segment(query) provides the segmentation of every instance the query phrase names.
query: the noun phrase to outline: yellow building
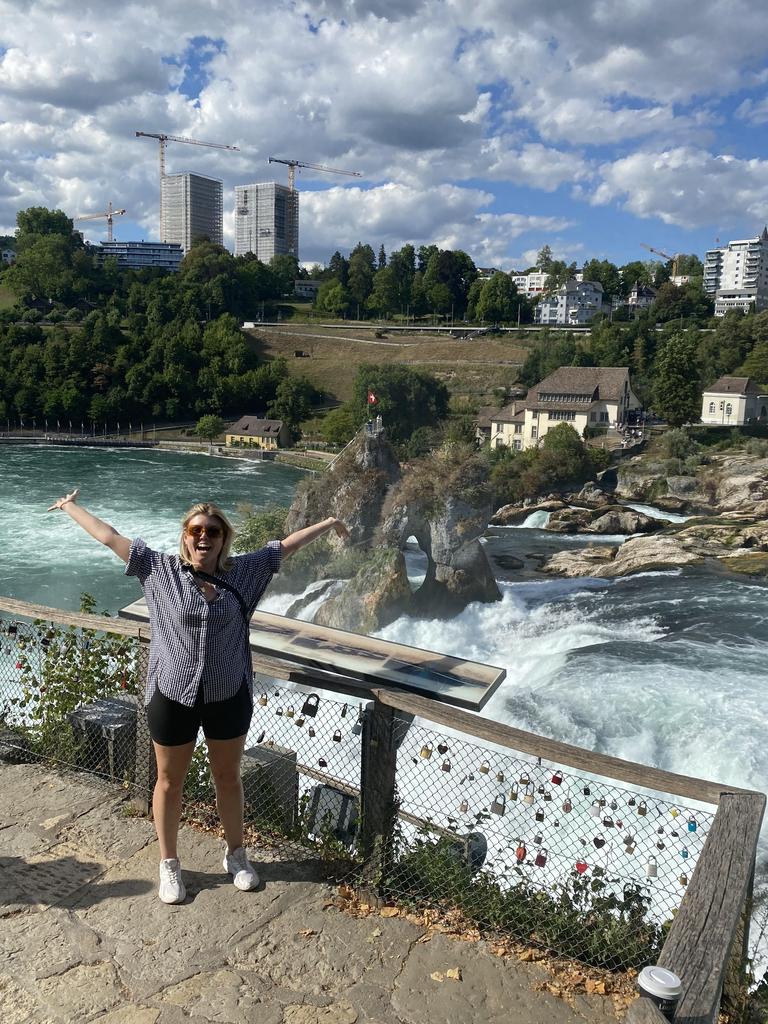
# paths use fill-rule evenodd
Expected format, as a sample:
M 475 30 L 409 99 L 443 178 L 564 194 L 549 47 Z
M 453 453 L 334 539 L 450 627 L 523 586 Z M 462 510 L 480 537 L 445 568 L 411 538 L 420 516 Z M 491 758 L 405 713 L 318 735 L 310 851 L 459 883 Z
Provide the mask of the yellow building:
M 289 446 L 291 442 L 290 431 L 283 421 L 259 418 L 254 416 L 244 416 L 226 431 L 226 446 L 231 447 L 258 448 L 265 450 L 275 450 Z

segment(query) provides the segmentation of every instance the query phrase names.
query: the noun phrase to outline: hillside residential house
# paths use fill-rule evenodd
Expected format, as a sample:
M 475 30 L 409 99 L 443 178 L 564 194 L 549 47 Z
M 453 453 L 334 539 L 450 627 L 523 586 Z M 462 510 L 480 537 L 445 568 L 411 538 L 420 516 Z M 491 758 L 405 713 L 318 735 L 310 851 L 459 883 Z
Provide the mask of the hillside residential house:
M 15 264 L 16 254 L 15 250 L 8 248 L 0 250 L 0 262 L 7 265 Z
M 291 441 L 290 431 L 283 421 L 260 418 L 255 416 L 244 416 L 226 431 L 226 445 L 230 447 L 237 446 L 257 448 L 272 450 L 288 447 Z
M 317 294 L 320 286 L 323 282 L 318 280 L 306 279 L 296 279 L 294 282 L 294 293 L 297 297 L 309 299 L 313 301 L 317 298 Z
M 554 294 L 542 297 L 535 310 L 535 323 L 545 325 L 561 325 L 582 326 L 590 324 L 594 316 L 603 312 L 603 291 L 601 283 L 579 280 L 571 278 L 562 285 Z
M 549 273 L 537 271 L 533 271 L 529 273 L 521 274 L 513 272 L 510 275 L 512 281 L 515 285 L 519 293 L 529 298 L 534 298 L 540 295 L 544 291 Z
M 715 426 L 730 425 L 739 426 L 755 419 L 766 421 L 768 417 L 768 391 L 762 390 L 747 377 L 739 377 L 723 376 L 703 392 L 701 419 L 702 424 Z
M 562 422 L 568 422 L 582 438 L 587 427 L 617 427 L 626 421 L 628 411 L 640 408 L 640 403 L 631 390 L 628 367 L 573 367 L 567 366 L 560 368 L 529 390 L 525 400 L 513 402 L 492 415 L 490 445 L 494 448 L 506 446 L 521 450 L 536 446 L 548 432 Z

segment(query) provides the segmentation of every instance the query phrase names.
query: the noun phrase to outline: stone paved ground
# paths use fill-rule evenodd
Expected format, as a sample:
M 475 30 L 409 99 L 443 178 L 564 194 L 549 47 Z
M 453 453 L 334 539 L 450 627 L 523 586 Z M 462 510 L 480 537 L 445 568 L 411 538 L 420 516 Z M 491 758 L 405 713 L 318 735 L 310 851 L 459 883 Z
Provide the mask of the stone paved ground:
M 543 967 L 494 958 L 483 945 L 437 935 L 427 942 L 418 942 L 425 930 L 401 918 L 351 917 L 328 904 L 334 890 L 318 879 L 311 864 L 252 856 L 261 866 L 263 885 L 256 893 L 238 893 L 221 869 L 221 842 L 209 834 L 184 827 L 180 843 L 188 896 L 184 905 L 167 907 L 156 898 L 158 853 L 151 821 L 129 816 L 123 793 L 82 775 L 61 774 L 40 766 L 0 764 L 0 1021 L 4 1024 L 177 1024 L 182 1021 L 263 1024 L 511 1024 L 572 1024 L 585 1021 L 608 1023 L 612 1010 L 607 998 L 580 996 L 573 1007 L 533 986 L 545 976 Z M 445 972 L 458 968 L 461 980 L 451 980 Z

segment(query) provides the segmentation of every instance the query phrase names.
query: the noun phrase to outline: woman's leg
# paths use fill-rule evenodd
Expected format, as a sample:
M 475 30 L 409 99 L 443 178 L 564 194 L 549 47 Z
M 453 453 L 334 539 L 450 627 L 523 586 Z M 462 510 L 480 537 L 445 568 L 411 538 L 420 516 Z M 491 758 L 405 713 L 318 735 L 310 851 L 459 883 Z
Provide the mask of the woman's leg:
M 220 740 L 207 738 L 209 761 L 215 787 L 218 813 L 224 830 L 229 852 L 243 846 L 243 822 L 244 802 L 240 768 L 246 735 L 232 739 Z
M 154 822 L 160 848 L 161 860 L 177 858 L 177 839 L 181 813 L 183 786 L 194 750 L 195 745 L 194 741 L 176 746 L 166 746 L 153 742 L 157 765 L 157 781 L 154 788 L 153 801 L 153 810 Z

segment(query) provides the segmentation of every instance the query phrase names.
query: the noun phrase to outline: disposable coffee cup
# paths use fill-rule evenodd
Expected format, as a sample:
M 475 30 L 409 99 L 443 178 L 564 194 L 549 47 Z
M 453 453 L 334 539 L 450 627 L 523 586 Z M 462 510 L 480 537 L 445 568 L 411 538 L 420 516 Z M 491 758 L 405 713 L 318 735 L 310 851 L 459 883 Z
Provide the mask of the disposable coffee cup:
M 638 977 L 637 982 L 640 994 L 650 999 L 657 1007 L 666 1019 L 670 1021 L 674 1020 L 676 1009 L 682 993 L 682 984 L 680 978 L 672 972 L 657 966 L 653 965 L 643 968 Z

